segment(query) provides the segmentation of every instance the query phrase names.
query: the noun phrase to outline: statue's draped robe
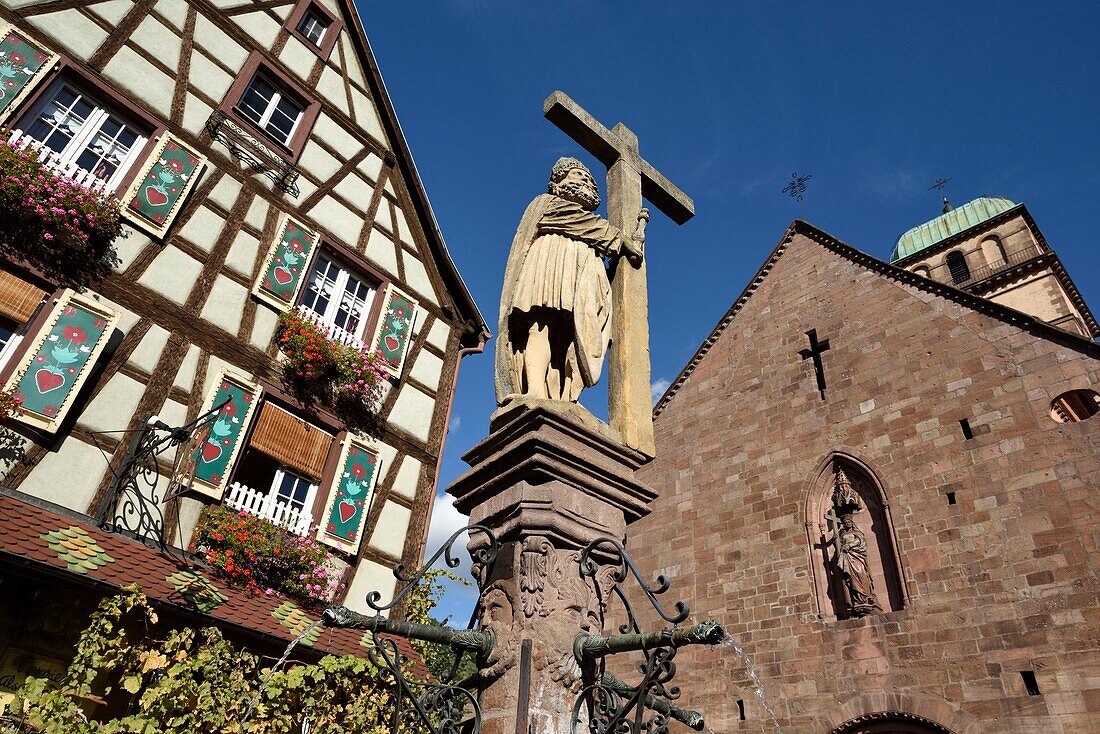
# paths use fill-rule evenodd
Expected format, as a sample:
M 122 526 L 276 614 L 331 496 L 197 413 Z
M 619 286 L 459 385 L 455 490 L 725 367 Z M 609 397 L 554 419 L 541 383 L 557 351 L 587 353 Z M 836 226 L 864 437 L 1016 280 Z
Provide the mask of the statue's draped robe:
M 865 536 L 857 530 L 842 530 L 840 538 L 840 555 L 838 562 L 848 588 L 852 608 L 857 611 L 865 612 L 879 608 L 867 559 L 867 542 Z
M 603 257 L 617 254 L 621 246 L 620 231 L 601 217 L 575 203 L 550 194 L 543 194 L 533 200 L 524 214 L 512 245 L 506 270 L 501 303 L 496 360 L 498 405 L 509 396 L 521 393 L 522 375 L 517 362 L 508 323 L 514 312 L 529 312 L 533 309 L 542 308 L 565 312 L 573 324 L 573 341 L 566 356 L 567 370 L 580 375 L 586 387 L 598 382 L 609 343 L 612 311 L 611 292 Z

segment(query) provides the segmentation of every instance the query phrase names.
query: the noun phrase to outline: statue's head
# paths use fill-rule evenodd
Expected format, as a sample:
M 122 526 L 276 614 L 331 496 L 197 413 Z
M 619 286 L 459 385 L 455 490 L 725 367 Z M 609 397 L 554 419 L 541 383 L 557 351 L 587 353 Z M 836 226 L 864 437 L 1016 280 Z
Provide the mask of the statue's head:
M 590 211 L 595 210 L 599 205 L 601 201 L 595 181 L 590 172 L 582 162 L 574 158 L 564 157 L 558 160 L 552 169 L 548 191 L 552 194 L 573 202 Z
M 841 515 L 840 521 L 843 528 L 849 530 L 853 529 L 857 526 L 853 515 L 849 514 Z

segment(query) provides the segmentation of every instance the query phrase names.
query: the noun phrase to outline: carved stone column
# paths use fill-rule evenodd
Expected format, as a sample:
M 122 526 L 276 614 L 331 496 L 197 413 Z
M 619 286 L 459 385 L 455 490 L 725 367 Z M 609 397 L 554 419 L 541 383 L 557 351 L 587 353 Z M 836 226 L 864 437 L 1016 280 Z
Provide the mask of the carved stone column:
M 579 633 L 600 634 L 606 601 L 596 587 L 606 593 L 607 584 L 586 582 L 579 573 L 580 550 L 599 536 L 623 540 L 627 524 L 647 514 L 656 493 L 636 480 L 633 473 L 647 460 L 643 454 L 625 447 L 594 426 L 546 408 L 520 405 L 494 416 L 489 436 L 463 456 L 472 468 L 447 490 L 456 498 L 455 507 L 473 522 L 492 529 L 502 546 L 492 569 L 473 569 L 482 592 L 480 621 L 496 634 L 496 646 L 482 670 L 482 734 L 569 734 L 570 714 L 584 674 L 573 658 L 573 641 Z

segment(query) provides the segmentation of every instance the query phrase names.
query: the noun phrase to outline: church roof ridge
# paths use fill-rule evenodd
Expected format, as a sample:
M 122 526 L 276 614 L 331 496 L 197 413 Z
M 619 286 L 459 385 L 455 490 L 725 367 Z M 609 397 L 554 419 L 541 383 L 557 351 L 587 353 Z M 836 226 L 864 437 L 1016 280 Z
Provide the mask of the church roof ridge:
M 916 274 L 875 257 L 845 243 L 832 235 L 801 219 L 794 219 L 786 229 L 783 236 L 745 287 L 654 406 L 653 417 L 658 417 L 772 270 L 795 236 L 801 234 L 842 257 L 887 277 L 949 299 L 971 309 L 994 317 L 1046 339 L 1056 342 L 1100 359 L 1100 343 L 1055 327 L 1032 316 L 987 299 Z
M 424 226 L 427 240 L 441 277 L 447 285 L 459 314 L 467 323 L 467 330 L 459 341 L 465 347 L 483 349 L 485 341 L 491 338 L 491 332 L 469 289 L 458 270 L 449 252 L 390 97 L 369 40 L 366 34 L 354 0 L 339 0 L 340 6 L 354 30 L 350 35 L 364 68 L 370 90 L 379 107 L 379 115 L 384 129 L 393 146 L 397 164 L 409 185 L 412 202 L 419 220 Z

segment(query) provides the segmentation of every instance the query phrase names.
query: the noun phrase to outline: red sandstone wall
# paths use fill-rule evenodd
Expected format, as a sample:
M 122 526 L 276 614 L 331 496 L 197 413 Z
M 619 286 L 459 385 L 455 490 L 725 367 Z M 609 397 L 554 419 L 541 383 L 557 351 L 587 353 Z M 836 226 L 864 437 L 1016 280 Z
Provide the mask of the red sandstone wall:
M 787 732 L 825 732 L 854 716 L 888 708 L 911 711 L 961 732 L 1100 732 L 1100 608 L 1097 577 L 1097 485 L 1100 480 L 1100 416 L 1079 424 L 1059 424 L 1049 418 L 1049 400 L 1066 389 L 1100 385 L 1100 361 L 916 288 L 886 279 L 797 234 L 775 267 L 657 420 L 658 459 L 645 471 L 645 480 L 661 493 L 653 514 L 632 528 L 630 545 L 646 573 L 668 572 L 678 581 L 672 591 L 692 606 L 694 620 L 715 617 L 743 643 Z M 910 603 L 907 609 L 860 619 L 837 620 L 818 615 L 805 532 L 807 487 L 832 450 L 857 456 L 877 473 L 890 502 Z M 681 653 L 677 658 L 685 705 L 703 711 L 715 732 L 769 731 L 735 654 L 724 648 Z M 799 356 L 811 328 L 832 344 L 824 358 L 828 400 L 820 400 L 810 363 Z M 1034 670 L 1043 695 L 1027 696 L 1019 671 Z M 958 422 L 966 417 L 976 437 L 965 441 Z M 738 721 L 737 699 L 744 699 L 748 721 Z M 956 492 L 957 505 L 948 505 L 945 492 Z

